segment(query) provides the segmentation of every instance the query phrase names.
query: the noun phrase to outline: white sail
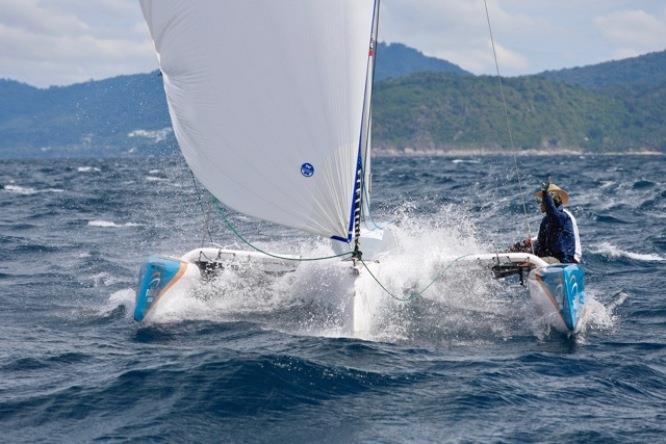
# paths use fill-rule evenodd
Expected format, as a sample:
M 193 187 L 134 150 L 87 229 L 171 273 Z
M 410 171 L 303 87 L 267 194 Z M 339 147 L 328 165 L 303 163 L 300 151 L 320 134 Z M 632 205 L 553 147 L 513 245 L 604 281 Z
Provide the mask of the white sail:
M 358 159 L 362 149 L 362 122 L 366 121 L 367 75 L 370 61 L 368 49 L 373 30 L 375 0 L 141 0 L 141 6 L 155 44 L 174 130 L 184 156 L 196 176 L 209 191 L 224 204 L 245 214 L 324 236 L 350 240 L 353 228 L 353 211 Z

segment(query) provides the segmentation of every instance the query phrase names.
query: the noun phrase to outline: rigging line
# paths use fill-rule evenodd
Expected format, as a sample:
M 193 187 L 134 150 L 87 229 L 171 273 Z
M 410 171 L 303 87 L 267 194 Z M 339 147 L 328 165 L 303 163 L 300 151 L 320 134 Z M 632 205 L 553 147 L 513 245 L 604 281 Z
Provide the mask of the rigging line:
M 329 256 L 312 258 L 291 257 L 274 254 L 266 251 L 258 247 L 245 238 L 237 229 L 233 223 L 229 219 L 227 213 L 221 205 L 219 201 L 213 197 L 210 198 L 219 211 L 225 224 L 236 237 L 245 244 L 256 251 L 276 259 L 299 262 L 308 262 L 319 261 L 355 255 L 353 251 L 343 253 Z
M 367 214 L 362 213 L 363 219 L 363 221 L 367 223 L 369 221 L 374 227 L 372 231 L 377 230 L 381 230 L 382 229 L 374 219 L 370 213 L 369 207 L 367 213 Z M 368 189 L 365 190 L 366 202 L 370 202 L 369 201 L 369 194 L 367 190 Z M 367 203 L 366 204 L 367 207 Z
M 203 248 L 206 239 L 206 235 L 208 235 L 209 242 L 213 243 L 213 239 L 209 224 L 211 207 L 209 202 L 207 206 L 203 195 L 205 192 L 204 190 L 199 188 L 196 178 L 193 172 L 188 168 L 197 197 L 200 205 L 203 218 L 203 231 L 201 243 L 201 247 Z
M 198 202 L 201 208 L 201 213 L 203 217 L 203 231 L 201 243 L 202 249 L 205 243 L 206 235 L 211 243 L 213 242 L 212 234 L 209 225 L 211 208 L 210 207 L 210 202 L 206 208 L 206 206 L 203 197 L 203 193 L 198 186 L 196 178 L 191 169 L 184 164 L 184 159 L 182 154 L 178 153 L 177 157 L 179 166 L 181 173 L 181 179 L 185 172 L 185 171 L 189 172 Z
M 475 255 L 473 254 L 461 256 L 448 263 L 446 267 L 439 273 L 437 277 L 433 280 L 421 290 L 412 292 L 405 297 L 401 297 L 397 296 L 387 289 L 387 288 L 373 273 L 363 259 L 358 259 L 372 278 L 387 295 L 400 302 L 408 302 L 417 298 L 423 298 L 426 291 L 439 280 L 440 280 L 444 272 L 454 264 L 463 259 Z
M 211 206 L 209 201 L 206 206 L 206 211 L 204 215 L 204 224 L 201 244 L 201 248 L 203 248 L 205 244 L 206 234 L 208 235 L 209 242 L 213 243 L 212 235 L 210 230 L 211 210 Z
M 484 2 L 486 16 L 489 32 L 494 60 L 498 79 L 500 95 L 503 105 L 506 122 L 513 158 L 515 171 L 518 184 L 521 191 L 524 189 L 518 167 L 517 158 L 507 103 L 504 92 L 502 79 L 496 51 L 490 18 L 487 4 L 487 0 L 483 0 Z M 522 205 L 524 214 L 528 237 L 531 241 L 532 238 L 525 197 L 521 195 Z M 531 253 L 534 254 L 534 245 L 530 242 Z

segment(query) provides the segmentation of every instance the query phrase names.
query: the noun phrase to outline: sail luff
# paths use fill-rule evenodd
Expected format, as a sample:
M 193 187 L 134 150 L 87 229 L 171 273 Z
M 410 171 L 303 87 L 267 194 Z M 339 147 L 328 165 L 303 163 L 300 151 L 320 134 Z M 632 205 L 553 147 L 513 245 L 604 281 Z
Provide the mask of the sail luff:
M 372 95 L 374 82 L 376 61 L 376 54 L 378 43 L 378 37 L 380 6 L 380 0 L 374 0 L 373 11 L 373 17 L 369 47 L 368 54 L 368 69 L 366 75 L 366 87 L 365 91 L 362 130 L 360 144 L 362 148 L 361 161 L 361 187 L 359 199 L 360 199 L 358 211 L 357 224 L 360 224 L 362 214 L 369 214 L 370 200 L 371 160 L 372 100 Z M 360 234 L 360 225 L 355 229 L 357 237 Z

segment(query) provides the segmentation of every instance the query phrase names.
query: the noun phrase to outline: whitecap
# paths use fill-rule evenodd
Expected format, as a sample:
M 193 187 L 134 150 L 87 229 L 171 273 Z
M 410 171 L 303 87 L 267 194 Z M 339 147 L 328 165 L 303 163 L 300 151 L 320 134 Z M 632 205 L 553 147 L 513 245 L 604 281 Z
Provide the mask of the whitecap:
M 101 272 L 94 274 L 90 275 L 89 278 L 92 283 L 94 287 L 104 287 L 112 285 L 122 281 L 119 277 L 107 272 Z
M 100 168 L 96 167 L 88 166 L 80 166 L 82 167 L 78 167 L 77 170 L 79 172 L 99 172 L 101 171 Z
M 16 185 L 7 185 L 4 187 L 4 191 L 16 194 L 25 195 L 33 195 L 39 193 L 46 193 L 50 192 L 55 193 L 60 193 L 65 191 L 57 188 L 37 189 L 29 187 L 23 187 Z
M 603 243 L 596 245 L 591 251 L 596 254 L 602 254 L 612 258 L 624 257 L 639 261 L 659 262 L 666 261 L 666 257 L 655 254 L 638 253 L 624 250 L 608 242 L 603 242 Z
M 126 307 L 126 317 L 131 317 L 135 303 L 135 291 L 129 288 L 117 291 L 111 294 L 106 302 L 105 306 L 100 309 L 103 314 L 108 314 L 113 312 L 119 307 Z
M 4 188 L 5 191 L 16 194 L 29 195 L 35 194 L 38 192 L 34 188 L 17 186 L 18 185 L 6 185 Z
M 135 227 L 142 226 L 139 224 L 129 222 L 122 224 L 118 224 L 112 221 L 98 220 L 92 220 L 88 222 L 88 226 L 98 227 L 103 228 L 118 228 L 131 227 Z
M 167 181 L 168 179 L 160 177 L 152 176 L 146 176 L 145 179 L 146 181 L 151 182 L 158 182 Z

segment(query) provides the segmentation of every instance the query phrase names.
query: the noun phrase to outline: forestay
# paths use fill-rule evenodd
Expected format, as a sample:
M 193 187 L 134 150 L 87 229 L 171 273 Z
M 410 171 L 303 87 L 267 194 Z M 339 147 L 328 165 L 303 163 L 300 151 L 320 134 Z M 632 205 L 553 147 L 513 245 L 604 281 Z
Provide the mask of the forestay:
M 155 44 L 174 130 L 184 156 L 195 175 L 210 192 L 227 206 L 249 215 L 324 236 L 351 239 L 354 196 L 365 109 L 369 57 L 368 50 L 373 28 L 375 0 L 141 0 L 141 6 Z

